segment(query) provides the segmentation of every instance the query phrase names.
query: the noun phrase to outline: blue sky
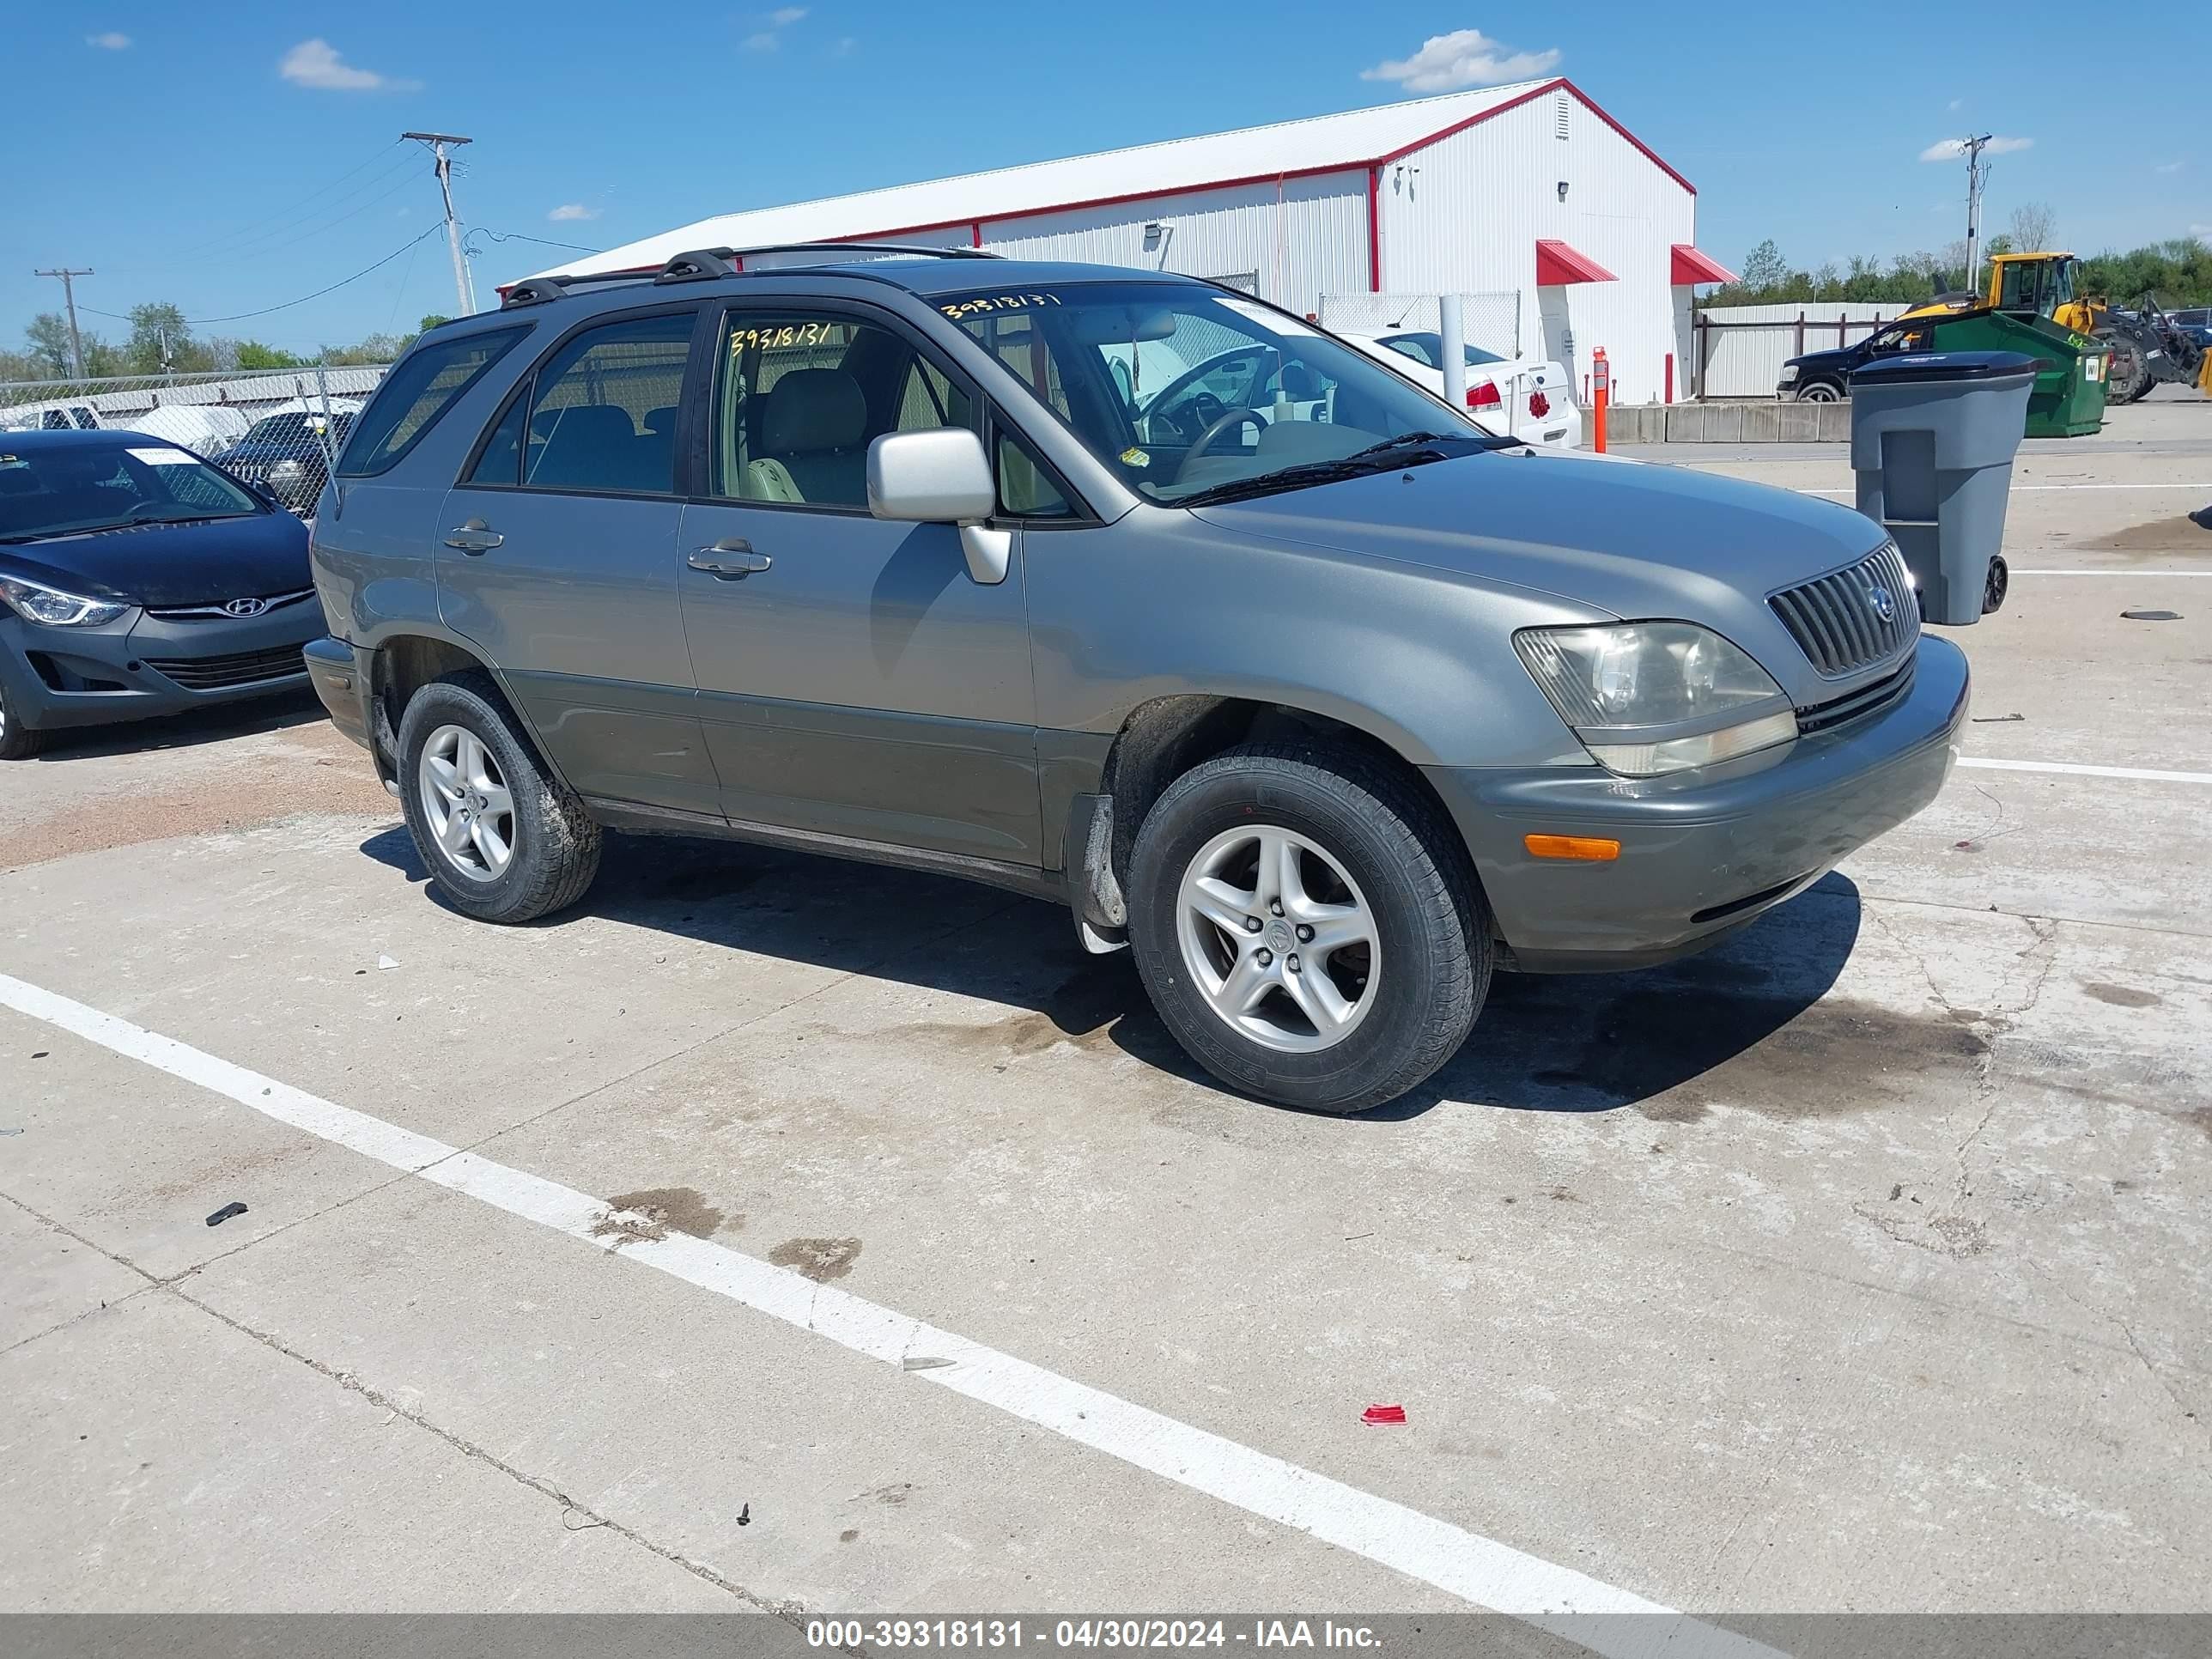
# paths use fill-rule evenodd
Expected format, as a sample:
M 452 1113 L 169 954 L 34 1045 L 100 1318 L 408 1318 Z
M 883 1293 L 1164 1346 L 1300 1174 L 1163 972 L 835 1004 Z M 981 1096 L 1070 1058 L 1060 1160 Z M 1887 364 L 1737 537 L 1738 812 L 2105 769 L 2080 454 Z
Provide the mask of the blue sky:
M 1565 73 L 1698 186 L 1700 245 L 1730 264 L 1768 235 L 1798 264 L 1939 245 L 1962 232 L 1963 166 L 1920 155 L 1969 127 L 2025 143 L 1998 157 L 1987 203 L 1991 229 L 2023 200 L 2052 204 L 2061 241 L 2086 252 L 2212 228 L 2212 125 L 2188 96 L 2142 88 L 2115 126 L 2108 77 L 2059 44 L 2080 25 L 2078 3 L 2013 7 L 2001 27 L 1973 21 L 1932 28 L 1925 5 L 1771 8 L 1740 27 L 1676 8 L 1607 3 L 1550 9 L 1280 0 L 1273 5 L 951 6 L 836 0 L 777 8 L 541 0 L 521 8 L 394 0 L 341 7 L 240 0 L 220 8 L 79 0 L 17 9 L 9 26 L 12 84 L 46 90 L 17 110 L 17 175 L 0 228 L 0 344 L 62 296 L 33 266 L 93 266 L 80 306 L 118 313 L 144 300 L 171 300 L 200 319 L 290 302 L 388 256 L 437 222 L 428 155 L 394 140 L 407 127 L 469 133 L 456 193 L 476 246 L 478 289 L 557 260 L 561 252 L 489 233 L 605 247 L 713 213 L 1340 109 L 1531 73 Z M 301 349 L 399 326 L 454 303 L 443 240 L 434 236 L 323 299 L 201 329 Z

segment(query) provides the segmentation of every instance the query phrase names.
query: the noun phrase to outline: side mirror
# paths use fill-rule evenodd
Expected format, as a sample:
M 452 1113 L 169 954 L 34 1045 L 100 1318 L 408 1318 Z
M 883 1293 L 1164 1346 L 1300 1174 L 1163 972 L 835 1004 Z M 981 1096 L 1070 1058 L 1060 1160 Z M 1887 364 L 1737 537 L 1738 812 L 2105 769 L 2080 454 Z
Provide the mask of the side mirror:
M 969 574 L 981 586 L 1004 582 L 1010 565 L 1012 532 L 988 529 L 985 522 L 997 512 L 997 489 L 980 437 L 964 427 L 884 434 L 872 441 L 867 455 L 866 483 L 870 511 L 875 518 L 890 521 L 957 525 Z

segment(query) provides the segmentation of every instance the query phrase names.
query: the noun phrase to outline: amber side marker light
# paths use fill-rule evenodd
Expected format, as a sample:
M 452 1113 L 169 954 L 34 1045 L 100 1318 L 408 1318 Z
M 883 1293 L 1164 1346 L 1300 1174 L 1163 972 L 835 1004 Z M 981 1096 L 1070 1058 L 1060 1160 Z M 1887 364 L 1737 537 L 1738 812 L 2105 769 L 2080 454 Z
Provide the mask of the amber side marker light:
M 1586 861 L 1609 861 L 1617 860 L 1620 850 L 1619 842 L 1610 839 L 1553 835 L 1530 834 L 1524 836 L 1524 846 L 1529 854 L 1539 858 Z

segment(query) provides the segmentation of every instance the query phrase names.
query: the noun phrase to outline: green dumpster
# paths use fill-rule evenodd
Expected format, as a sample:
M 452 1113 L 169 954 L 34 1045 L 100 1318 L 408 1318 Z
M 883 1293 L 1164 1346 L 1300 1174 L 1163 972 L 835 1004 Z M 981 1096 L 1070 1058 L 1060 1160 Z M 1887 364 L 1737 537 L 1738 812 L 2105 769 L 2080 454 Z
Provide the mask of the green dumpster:
M 2038 369 L 2027 407 L 2025 437 L 2067 437 L 2095 434 L 2101 426 L 2106 403 L 2109 347 L 2045 319 L 1978 307 L 1933 323 L 1936 351 L 2010 351 L 2036 359 Z

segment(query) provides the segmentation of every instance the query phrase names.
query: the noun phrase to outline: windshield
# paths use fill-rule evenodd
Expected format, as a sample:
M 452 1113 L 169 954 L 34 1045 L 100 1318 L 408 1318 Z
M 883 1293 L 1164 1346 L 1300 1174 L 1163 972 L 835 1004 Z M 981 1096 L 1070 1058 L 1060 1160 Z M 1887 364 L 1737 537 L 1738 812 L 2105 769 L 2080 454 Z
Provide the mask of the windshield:
M 1432 368 L 1440 367 L 1444 355 L 1441 335 L 1435 333 L 1413 332 L 1383 337 L 1381 343 L 1394 350 Z M 1465 363 L 1469 366 L 1485 366 L 1500 363 L 1508 360 L 1474 346 L 1463 344 L 1462 350 Z
M 939 308 L 1023 381 L 1100 461 L 1148 500 L 1172 505 L 1265 479 L 1285 489 L 1356 472 L 1446 458 L 1443 453 L 1361 454 L 1398 439 L 1490 446 L 1483 429 L 1365 355 L 1289 316 L 1239 295 L 1185 283 L 1093 283 L 939 299 Z
M 65 444 L 10 451 L 0 437 L 0 541 L 19 541 L 128 525 L 244 517 L 262 510 L 253 497 L 220 472 L 183 450 L 150 440 L 134 444 Z

